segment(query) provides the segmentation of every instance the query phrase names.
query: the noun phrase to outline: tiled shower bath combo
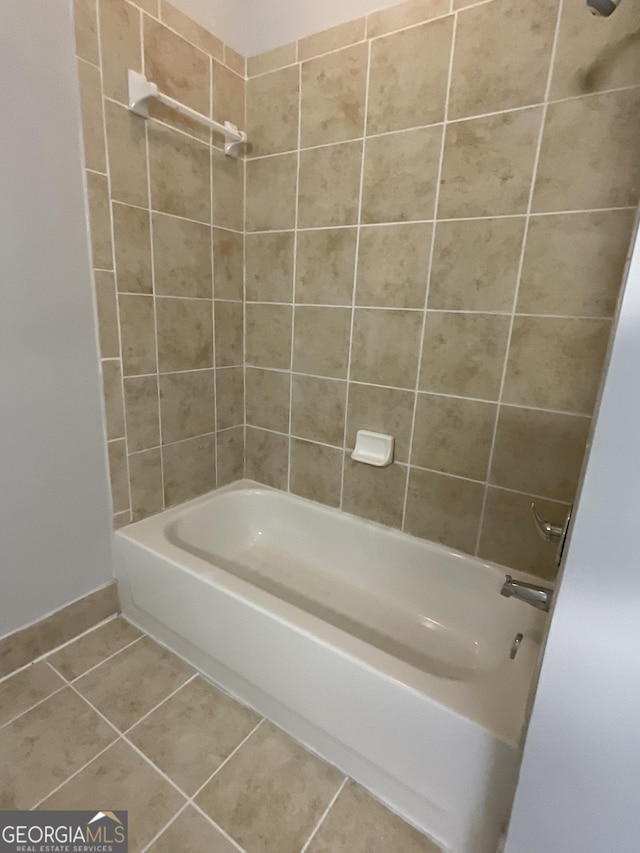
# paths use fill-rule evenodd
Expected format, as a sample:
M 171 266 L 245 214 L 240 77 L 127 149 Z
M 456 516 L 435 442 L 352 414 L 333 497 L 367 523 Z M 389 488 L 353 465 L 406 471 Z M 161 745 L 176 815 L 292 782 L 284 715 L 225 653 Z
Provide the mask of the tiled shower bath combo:
M 0 642 L 0 808 L 130 808 L 133 852 L 216 851 L 223 853 L 494 853 L 507 825 L 557 571 L 556 549 L 537 535 L 530 504 L 552 525 L 562 527 L 578 490 L 640 194 L 640 63 L 634 34 L 640 28 L 640 4 L 625 1 L 611 18 L 591 18 L 582 0 L 409 0 L 256 55 L 244 57 L 165 0 L 73 0 L 87 201 L 114 529 L 112 584 Z M 152 101 L 148 118 L 133 113 L 129 72 L 141 75 L 204 121 Z M 351 458 L 361 429 L 394 437 L 394 459 L 377 467 Z M 248 135 L 239 156 L 228 156 L 210 121 L 228 121 Z

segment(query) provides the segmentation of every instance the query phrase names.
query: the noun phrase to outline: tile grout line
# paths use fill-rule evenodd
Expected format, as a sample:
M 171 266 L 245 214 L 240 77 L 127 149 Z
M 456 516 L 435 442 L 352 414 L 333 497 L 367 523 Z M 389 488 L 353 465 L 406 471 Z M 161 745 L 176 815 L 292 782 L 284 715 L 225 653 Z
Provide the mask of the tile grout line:
M 432 227 L 428 269 L 424 298 L 422 324 L 418 347 L 412 418 L 409 438 L 408 453 L 408 466 L 406 475 L 400 527 L 402 531 L 406 531 L 407 508 L 411 475 L 411 465 L 413 457 L 416 422 L 419 398 L 420 379 L 428 313 L 428 303 L 436 238 L 438 208 L 439 210 L 440 192 L 446 146 L 447 131 L 457 32 L 458 14 L 454 13 L 452 27 L 443 121 L 434 202 L 434 219 Z
M 371 70 L 371 42 L 367 43 L 367 62 L 365 82 L 363 125 L 364 134 L 361 151 L 360 178 L 356 232 L 354 267 L 350 316 L 346 378 L 345 401 L 340 491 L 338 508 L 342 511 L 344 506 L 344 491 L 347 461 L 347 443 L 349 420 L 348 416 L 353 344 L 353 337 L 355 322 L 355 310 L 356 306 L 362 217 L 362 209 L 364 193 L 366 146 L 366 132 L 369 110 L 369 101 Z
M 247 355 L 247 208 L 248 188 L 247 177 L 248 171 L 246 149 L 243 158 L 243 324 L 243 361 L 242 365 L 243 387 L 243 443 L 242 476 L 246 479 L 247 471 L 247 392 L 246 377 Z M 244 120 L 245 130 L 248 126 L 248 82 L 245 75 L 244 87 Z M 247 62 L 245 58 L 245 74 Z
M 178 214 L 157 209 L 152 206 L 146 207 L 131 202 L 114 199 L 112 203 L 119 206 L 133 208 L 161 216 L 188 222 L 205 227 L 214 227 L 220 230 L 238 235 L 242 235 L 245 232 L 220 225 L 213 225 L 202 220 L 195 219 Z M 220 150 L 211 145 L 212 152 L 217 152 Z M 205 299 L 210 297 L 181 297 L 184 298 L 196 298 Z M 169 297 L 170 295 L 161 294 L 161 296 Z M 113 272 L 113 270 L 103 270 L 107 272 Z M 197 140 L 203 144 L 201 140 Z M 102 175 L 102 173 L 95 173 Z
M 46 696 L 31 705 L 30 706 L 14 716 L 10 718 L 0 725 L 0 731 L 6 728 L 47 701 L 67 688 L 68 684 L 65 682 L 60 686 L 58 687 Z M 53 672 L 58 675 L 57 671 L 52 669 Z
M 500 417 L 507 377 L 511 346 L 526 251 L 531 215 L 537 180 L 547 116 L 549 99 L 553 77 L 563 10 L 563 0 L 559 0 L 557 9 L 554 36 L 551 48 L 543 103 L 531 177 L 525 222 L 515 288 L 513 299 L 510 324 L 507 339 L 491 444 L 487 461 L 486 480 L 473 555 L 478 556 L 482 539 L 489 492 L 489 488 L 497 439 Z
M 299 216 L 301 157 L 303 90 L 302 66 L 298 63 L 298 112 L 295 197 L 294 221 L 292 282 L 291 337 L 289 372 L 289 408 L 287 458 L 287 482 L 286 487 L 287 493 L 291 493 L 292 465 L 292 450 L 293 446 L 292 437 L 293 409 L 293 375 L 295 352 L 295 341 L 296 319 L 295 303 L 297 290 Z M 245 373 L 246 371 L 246 352 L 245 354 Z
M 35 664 L 44 661 L 50 656 L 65 648 L 99 628 L 119 618 L 120 613 L 114 613 L 79 634 L 55 647 L 50 650 L 39 655 L 34 659 L 1 677 L 0 678 L 0 685 L 15 675 L 25 671 Z M 113 441 L 119 441 L 123 439 L 116 439 Z
M 101 660 L 96 664 L 90 667 L 79 675 L 72 679 L 67 678 L 62 672 L 55 667 L 47 657 L 45 661 L 51 669 L 68 683 L 70 683 L 79 679 L 98 668 L 99 666 L 113 658 L 121 652 L 131 647 L 140 641 L 144 637 L 141 635 Z M 51 657 L 54 653 L 48 656 Z
M 640 83 L 628 86 L 571 96 L 559 99 L 554 99 L 539 101 L 524 105 L 451 119 L 447 119 L 446 124 L 457 124 L 466 122 L 477 121 L 529 110 L 533 111 L 547 106 L 606 95 L 611 95 L 623 91 L 635 90 L 640 88 Z M 310 151 L 358 142 L 362 142 L 365 138 L 369 139 L 393 136 L 444 126 L 445 122 L 439 121 L 420 125 L 413 125 L 392 130 L 366 134 L 365 136 L 351 137 L 337 141 L 302 147 L 300 151 Z M 247 158 L 252 162 L 269 159 L 273 157 L 281 157 L 295 153 L 296 149 L 289 149 L 284 151 L 273 152 L 269 154 L 257 155 Z M 451 17 L 456 17 L 461 12 L 455 12 Z M 171 125 L 165 125 L 172 129 Z
M 333 796 L 329 804 L 323 813 L 318 822 L 300 851 L 300 853 L 306 853 L 315 836 L 316 836 L 325 820 L 342 792 L 349 781 L 349 777 L 345 775 L 336 792 Z
M 400 227 L 419 224 L 472 222 L 492 220 L 515 219 L 526 219 L 526 212 L 505 214 L 492 214 L 473 216 L 402 220 L 388 220 L 370 223 L 360 223 L 360 228 L 373 229 L 385 227 Z M 636 208 L 628 205 L 618 206 L 598 207 L 535 211 L 531 211 L 530 218 L 541 218 L 555 216 L 584 215 L 588 214 L 626 211 L 635 213 Z M 307 226 L 299 228 L 298 231 L 355 230 L 359 225 L 355 224 L 337 225 Z M 293 228 L 276 228 L 270 229 L 248 231 L 252 235 L 272 235 L 293 233 Z M 176 216 L 160 211 L 152 211 L 167 216 Z M 126 204 L 121 201 L 116 204 Z M 276 157 L 281 155 L 269 155 Z M 199 224 L 203 223 L 193 220 Z
M 111 241 L 112 259 L 112 269 L 115 293 L 120 369 L 120 379 L 125 448 L 125 466 L 126 470 L 129 520 L 133 520 L 133 505 L 131 483 L 131 474 L 129 462 L 129 449 L 126 426 L 124 391 L 124 367 L 120 297 L 118 290 L 118 278 L 116 258 L 116 247 L 112 195 L 111 172 L 109 153 L 109 142 L 106 117 L 103 63 L 103 53 L 100 9 L 97 0 L 94 0 L 96 16 L 96 32 L 98 52 L 100 77 L 102 128 L 105 150 Z M 104 399 L 105 433 L 108 447 L 107 412 L 107 399 L 102 388 L 102 394 Z M 111 473 L 109 464 L 109 481 L 111 496 L 111 511 L 113 517 L 114 511 L 113 488 L 111 484 Z
M 212 319 L 211 323 L 212 329 L 212 361 L 214 396 L 213 403 L 214 425 L 214 463 L 215 467 L 214 486 L 218 487 L 218 405 L 219 401 L 218 388 L 217 357 L 216 337 L 217 315 L 215 303 L 215 281 L 216 275 L 213 217 L 214 205 L 214 182 L 213 177 L 214 167 L 213 144 L 213 131 L 209 135 L 210 146 L 209 155 L 209 197 L 211 225 L 209 231 L 211 278 Z M 214 59 L 210 56 L 209 69 L 209 113 L 213 118 L 214 110 Z

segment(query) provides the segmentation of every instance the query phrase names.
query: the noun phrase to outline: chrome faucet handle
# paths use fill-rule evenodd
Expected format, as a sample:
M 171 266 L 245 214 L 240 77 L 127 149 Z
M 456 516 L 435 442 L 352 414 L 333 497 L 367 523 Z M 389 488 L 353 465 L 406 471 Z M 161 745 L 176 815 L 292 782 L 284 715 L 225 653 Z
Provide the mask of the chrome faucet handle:
M 532 502 L 531 509 L 534 517 L 537 530 L 542 539 L 548 541 L 559 542 L 563 537 L 566 527 L 554 525 L 547 521 L 543 520 L 537 512 L 535 502 Z

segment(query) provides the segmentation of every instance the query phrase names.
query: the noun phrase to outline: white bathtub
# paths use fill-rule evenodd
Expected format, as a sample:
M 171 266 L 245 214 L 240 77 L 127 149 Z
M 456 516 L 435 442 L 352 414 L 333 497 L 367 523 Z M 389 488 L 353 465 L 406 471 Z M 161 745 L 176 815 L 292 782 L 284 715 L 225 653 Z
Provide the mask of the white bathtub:
M 222 686 L 369 789 L 452 853 L 494 853 L 510 808 L 520 760 L 519 744 L 546 617 L 535 609 L 499 594 L 505 572 L 499 567 L 245 480 L 116 532 L 116 570 L 125 615 L 187 659 Z M 517 632 L 525 635 L 514 661 L 508 655 Z

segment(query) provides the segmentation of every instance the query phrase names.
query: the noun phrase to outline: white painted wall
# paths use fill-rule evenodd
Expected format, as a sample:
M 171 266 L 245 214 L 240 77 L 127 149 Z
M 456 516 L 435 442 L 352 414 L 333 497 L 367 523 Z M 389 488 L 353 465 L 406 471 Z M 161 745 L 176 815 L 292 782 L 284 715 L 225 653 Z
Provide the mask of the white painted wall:
M 610 364 L 560 590 L 552 622 L 525 749 L 506 850 L 510 853 L 633 853 L 640 847 L 640 526 L 640 244 L 636 241 Z
M 110 518 L 86 222 L 83 192 L 79 130 L 79 105 L 69 0 L 23 0 L 0 3 L 0 249 L 0 636 L 6 635 L 111 581 Z
M 233 47 L 245 56 L 251 56 L 378 10 L 396 5 L 404 0 L 326 0 L 317 3 L 307 0 L 172 0 L 173 4 Z

